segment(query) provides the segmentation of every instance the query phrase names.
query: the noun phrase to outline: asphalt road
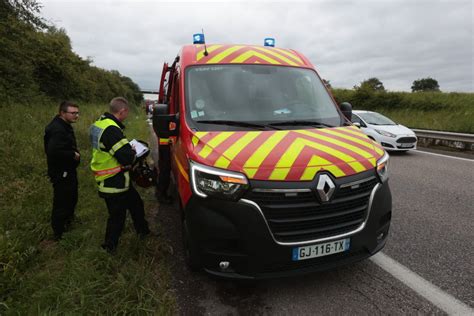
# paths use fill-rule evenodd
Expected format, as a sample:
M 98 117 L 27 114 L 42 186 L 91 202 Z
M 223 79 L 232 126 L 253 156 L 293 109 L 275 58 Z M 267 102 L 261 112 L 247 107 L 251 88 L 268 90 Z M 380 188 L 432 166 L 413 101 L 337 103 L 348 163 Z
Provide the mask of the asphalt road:
M 423 288 L 410 287 L 401 281 L 402 277 L 390 273 L 374 260 L 368 260 L 346 267 L 296 278 L 243 283 L 212 279 L 204 274 L 192 274 L 186 270 L 182 257 L 181 226 L 178 211 L 174 206 L 160 205 L 158 218 L 170 245 L 174 250 L 170 259 L 173 269 L 173 289 L 178 298 L 179 313 L 185 315 L 206 315 L 269 314 L 273 315 L 348 314 L 378 315 L 383 314 L 446 314 L 446 304 L 465 314 L 474 314 L 474 253 L 473 249 L 474 231 L 474 160 L 445 157 L 417 151 L 404 154 L 392 154 L 390 165 L 390 182 L 393 198 L 393 212 L 391 229 L 388 242 L 382 253 L 407 269 L 401 275 Z M 447 299 L 437 300 L 437 293 Z

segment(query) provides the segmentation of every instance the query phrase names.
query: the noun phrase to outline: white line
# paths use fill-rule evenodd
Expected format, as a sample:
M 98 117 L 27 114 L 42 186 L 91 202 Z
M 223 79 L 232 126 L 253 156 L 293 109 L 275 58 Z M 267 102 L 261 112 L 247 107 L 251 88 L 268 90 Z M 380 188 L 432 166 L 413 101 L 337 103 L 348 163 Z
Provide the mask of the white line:
M 474 309 L 470 308 L 470 307 L 449 294 L 444 292 L 439 288 L 429 282 L 399 263 L 384 254 L 380 252 L 369 259 L 376 264 L 426 299 L 450 315 L 474 315 Z
M 474 159 L 470 159 L 458 157 L 451 156 L 445 155 L 429 152 L 418 150 L 414 150 L 417 152 L 427 154 L 443 157 L 455 159 L 466 161 L 474 162 Z

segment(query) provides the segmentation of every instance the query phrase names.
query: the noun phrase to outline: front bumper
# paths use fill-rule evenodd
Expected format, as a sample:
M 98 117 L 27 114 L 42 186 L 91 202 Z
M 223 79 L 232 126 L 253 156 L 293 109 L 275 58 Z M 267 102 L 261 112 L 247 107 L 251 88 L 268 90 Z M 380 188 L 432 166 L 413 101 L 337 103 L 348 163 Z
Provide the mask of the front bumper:
M 186 221 L 190 235 L 193 240 L 205 271 L 211 274 L 227 278 L 254 279 L 271 278 L 295 275 L 328 269 L 362 260 L 378 252 L 385 244 L 389 229 L 391 217 L 391 196 L 388 183 L 379 183 L 371 194 L 370 208 L 362 229 L 355 233 L 350 235 L 352 245 L 348 251 L 327 256 L 299 261 L 292 261 L 292 249 L 309 243 L 304 241 L 286 242 L 277 239 L 259 205 L 247 199 L 242 199 L 237 202 L 209 199 L 203 199 L 196 196 L 192 196 L 185 208 Z M 223 271 L 218 264 L 224 261 L 230 262 L 229 267 Z M 326 238 L 325 240 L 334 240 L 339 238 Z M 318 242 L 308 244 L 317 244 Z
M 413 150 L 417 148 L 417 137 L 414 135 L 408 135 L 398 136 L 394 138 L 381 135 L 378 137 L 378 141 L 382 146 L 383 148 L 389 151 L 400 151 Z

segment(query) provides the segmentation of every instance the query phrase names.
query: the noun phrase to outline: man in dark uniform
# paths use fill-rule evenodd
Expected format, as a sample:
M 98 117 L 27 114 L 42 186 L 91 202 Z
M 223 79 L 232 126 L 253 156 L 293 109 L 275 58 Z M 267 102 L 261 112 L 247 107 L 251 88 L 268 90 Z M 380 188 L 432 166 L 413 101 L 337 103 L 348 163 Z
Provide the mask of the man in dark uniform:
M 59 112 L 45 128 L 44 141 L 44 147 L 47 157 L 48 175 L 53 185 L 54 192 L 51 222 L 55 240 L 59 240 L 70 224 L 74 217 L 74 213 L 78 198 L 78 185 L 76 169 L 80 162 L 80 154 L 77 148 L 74 131 L 71 124 L 77 122 L 79 115 L 79 110 L 77 105 L 69 101 L 63 101 L 59 107 Z
M 158 171 L 159 169 L 158 181 L 155 193 L 156 197 L 160 203 L 165 204 L 172 204 L 172 198 L 168 193 L 168 189 L 170 184 L 171 164 L 170 142 L 169 138 L 158 138 L 159 147 L 158 148 Z
M 148 224 L 144 217 L 144 204 L 139 194 L 131 183 L 129 172 L 135 160 L 135 152 L 123 133 L 125 126 L 121 123 L 128 117 L 129 111 L 128 101 L 124 98 L 118 97 L 111 100 L 109 108 L 110 112 L 105 113 L 91 126 L 90 133 L 92 145 L 92 156 L 91 167 L 98 185 L 99 196 L 105 199 L 109 214 L 105 236 L 105 240 L 102 247 L 109 252 L 114 252 L 117 247 L 125 222 L 127 208 L 129 211 L 136 231 L 142 238 L 150 233 Z

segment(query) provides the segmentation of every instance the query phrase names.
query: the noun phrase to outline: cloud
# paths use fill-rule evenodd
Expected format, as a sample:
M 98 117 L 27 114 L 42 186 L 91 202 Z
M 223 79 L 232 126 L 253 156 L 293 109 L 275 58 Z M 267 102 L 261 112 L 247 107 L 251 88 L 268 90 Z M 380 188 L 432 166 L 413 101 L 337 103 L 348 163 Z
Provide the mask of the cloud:
M 108 69 L 114 69 L 131 78 L 143 88 L 149 89 L 158 87 L 163 62 L 173 60 L 182 45 L 189 44 L 193 34 L 204 28 L 207 43 L 229 43 L 262 44 L 265 37 L 275 37 L 277 46 L 296 49 L 308 57 L 323 78 L 329 79 L 334 87 L 351 88 L 366 78 L 378 77 L 387 89 L 409 91 L 413 80 L 430 76 L 438 80 L 443 91 L 474 91 L 473 66 L 473 3 L 469 0 L 439 1 L 407 1 L 403 0 L 371 1 L 272 2 L 268 1 L 242 2 L 227 1 L 221 2 L 93 1 L 64 1 L 44 0 L 43 15 L 58 26 L 65 28 L 72 41 L 73 48 L 82 58 L 92 57 L 95 65 Z

